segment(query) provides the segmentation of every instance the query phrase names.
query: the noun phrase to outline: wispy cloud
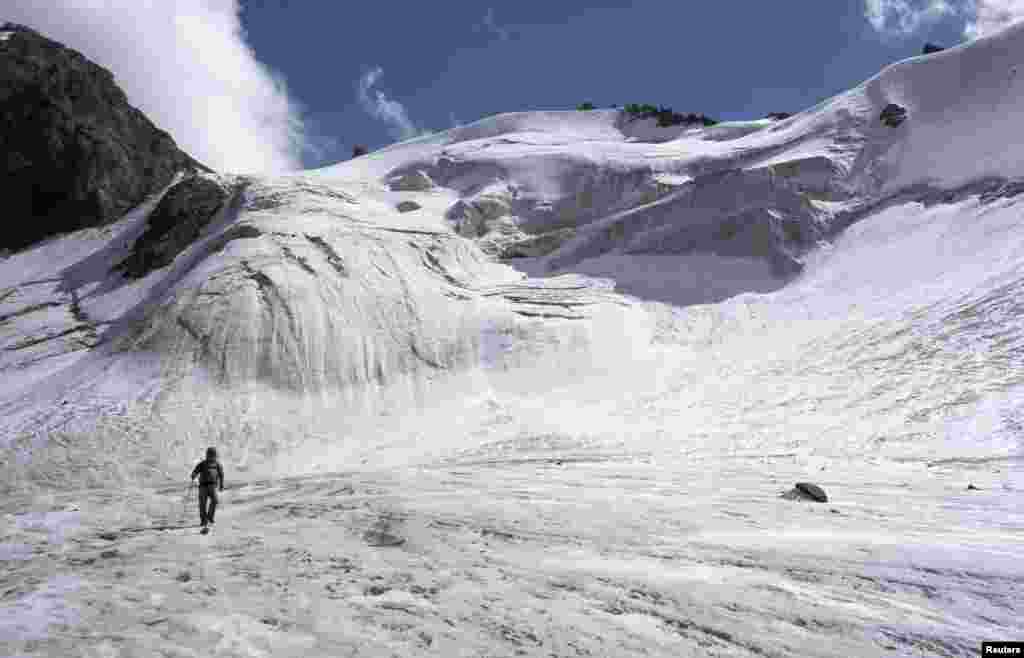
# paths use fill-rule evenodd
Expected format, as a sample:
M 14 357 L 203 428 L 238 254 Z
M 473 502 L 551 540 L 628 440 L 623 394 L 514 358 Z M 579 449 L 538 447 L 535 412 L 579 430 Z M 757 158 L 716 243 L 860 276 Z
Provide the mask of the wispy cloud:
M 500 40 L 505 41 L 509 40 L 511 35 L 510 31 L 506 28 L 498 24 L 495 17 L 493 8 L 489 8 L 486 13 L 481 23 L 474 26 L 474 31 L 481 32 L 485 32 L 497 36 Z
M 1024 19 L 1024 0 L 977 0 L 971 4 L 975 5 L 974 17 L 967 22 L 964 32 L 968 38 L 974 38 L 985 35 Z
M 409 117 L 405 106 L 400 102 L 390 98 L 383 92 L 373 88 L 383 74 L 383 68 L 375 67 L 363 75 L 359 80 L 357 92 L 360 103 L 370 115 L 388 124 L 388 131 L 393 137 L 403 140 L 415 137 L 425 132 L 418 129 Z
M 942 19 L 955 18 L 963 21 L 963 35 L 968 38 L 983 36 L 1024 18 L 1024 0 L 865 0 L 865 17 L 878 32 L 888 37 L 903 37 L 913 35 Z
M 887 36 L 908 36 L 941 19 L 956 13 L 959 9 L 947 0 L 865 0 L 865 15 L 870 24 L 880 33 Z
M 289 170 L 301 168 L 303 153 L 316 153 L 323 145 L 307 132 L 302 108 L 289 94 L 283 78 L 264 65 L 247 42 L 240 16 L 240 0 L 46 0 L 4 0 L 0 18 L 25 24 L 79 51 L 111 71 L 131 102 L 159 126 L 170 133 L 183 149 L 216 169 L 240 172 Z
M 307 114 L 304 120 L 305 132 L 307 136 L 306 155 L 305 160 L 307 167 L 316 167 L 337 161 L 341 156 L 344 146 L 341 140 L 332 134 L 336 121 L 332 113 L 325 113 L 321 114 Z

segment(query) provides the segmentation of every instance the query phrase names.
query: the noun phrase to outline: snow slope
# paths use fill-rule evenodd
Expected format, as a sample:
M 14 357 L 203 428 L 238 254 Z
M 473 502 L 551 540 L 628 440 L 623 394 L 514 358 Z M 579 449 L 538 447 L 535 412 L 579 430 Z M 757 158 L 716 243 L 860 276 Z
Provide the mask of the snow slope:
M 836 214 L 914 188 L 950 189 L 986 178 L 1003 179 L 1024 176 L 1024 161 L 1015 139 L 1022 86 L 1016 78 L 1021 26 L 953 49 L 896 63 L 858 87 L 786 120 L 726 123 L 709 128 L 655 128 L 650 120 L 629 122 L 612 110 L 584 112 L 544 112 L 498 115 L 456 129 L 398 144 L 373 154 L 311 173 L 321 179 L 381 180 L 417 169 L 465 201 L 497 200 L 507 207 L 507 217 L 490 228 L 482 243 L 495 242 L 497 254 L 542 256 L 530 271 L 560 271 L 606 254 L 710 254 L 720 281 L 733 273 L 739 280 L 727 293 L 781 286 L 799 267 L 801 255 L 845 226 Z M 584 266 L 590 273 L 615 275 L 628 293 L 646 289 L 647 276 L 626 277 L 613 256 Z M 894 102 L 907 109 L 909 119 L 893 129 L 879 121 L 881 109 Z M 750 284 L 751 264 L 721 258 L 767 261 L 772 269 L 762 285 Z M 710 259 L 698 258 L 700 265 L 680 269 L 693 286 Z M 640 259 L 647 269 L 665 270 L 658 259 Z M 686 303 L 701 301 L 688 293 L 678 298 L 656 298 Z M 723 296 L 714 290 L 702 301 L 717 301 Z
M 858 87 L 782 122 L 751 121 L 683 131 L 625 122 L 611 111 L 506 114 L 400 144 L 329 168 L 273 179 L 217 177 L 233 198 L 173 263 L 132 281 L 110 270 L 135 250 L 157 198 L 111 227 L 64 236 L 0 261 L 0 428 L 5 514 L 0 530 L 0 650 L 9 655 L 221 655 L 502 655 L 971 656 L 985 639 L 1019 639 L 1024 556 L 1024 207 L 1019 130 L 1024 103 L 1012 73 L 1024 56 L 1024 25 L 956 48 L 895 64 Z M 220 446 L 230 483 L 212 536 L 194 534 L 183 475 L 209 444 Z M 818 482 L 830 496 L 825 506 L 781 498 L 797 480 Z M 907 121 L 892 129 L 878 120 L 889 102 L 907 108 Z M 406 540 L 400 547 L 380 547 L 382 532 Z
M 113 268 L 132 250 L 145 223 L 145 208 L 97 236 L 73 235 L 13 256 L 0 264 L 0 274 L 11 283 L 2 299 L 7 338 L 4 368 L 21 374 L 18 385 L 6 389 L 5 422 L 8 436 L 82 430 L 115 414 L 140 415 L 125 406 L 138 403 L 168 420 L 168 431 L 180 435 L 190 423 L 196 435 L 209 429 L 202 414 L 173 415 L 181 405 L 206 404 L 214 415 L 220 404 L 236 405 L 240 396 L 259 406 L 268 395 L 278 412 L 259 415 L 245 439 L 267 447 L 338 430 L 359 413 L 348 405 L 379 404 L 392 393 L 401 399 L 450 374 L 482 369 L 503 371 L 541 361 L 540 367 L 568 373 L 629 359 L 617 351 L 636 342 L 642 352 L 644 312 L 610 292 L 608 284 L 570 275 L 535 282 L 509 267 L 491 262 L 469 241 L 454 235 L 443 222 L 428 215 L 401 215 L 391 206 L 371 198 L 359 199 L 341 187 L 292 180 L 223 179 L 233 196 L 198 239 L 168 265 L 137 279 L 127 279 Z M 320 430 L 295 426 L 282 433 L 282 416 L 304 410 L 310 396 L 330 396 L 330 415 L 315 414 Z

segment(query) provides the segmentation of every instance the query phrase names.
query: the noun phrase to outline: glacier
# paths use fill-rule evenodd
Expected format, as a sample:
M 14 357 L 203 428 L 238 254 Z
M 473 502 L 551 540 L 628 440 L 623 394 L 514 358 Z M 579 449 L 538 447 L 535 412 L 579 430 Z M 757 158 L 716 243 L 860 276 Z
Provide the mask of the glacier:
M 894 64 L 861 85 L 789 118 L 667 129 L 608 110 L 503 114 L 405 142 L 326 168 L 276 176 L 196 174 L 225 195 L 193 239 L 156 245 L 174 255 L 169 263 L 127 275 L 121 264 L 142 261 L 150 218 L 184 178 L 110 225 L 59 236 L 0 260 L 0 440 L 4 521 L 0 546 L 0 649 L 13 655 L 197 655 L 252 656 L 422 655 L 969 656 L 986 640 L 1020 639 L 1024 580 L 1024 152 L 1017 140 L 1024 108 L 1018 63 L 1024 60 L 1024 26 L 1014 26 L 967 44 Z M 219 446 L 229 482 L 217 528 L 207 539 L 192 531 L 185 475 L 207 444 Z M 798 480 L 820 483 L 830 502 L 817 504 L 779 497 Z M 907 120 L 894 128 L 878 121 L 889 102 L 907 109 Z M 365 540 L 372 531 L 400 535 L 403 545 L 383 549 Z

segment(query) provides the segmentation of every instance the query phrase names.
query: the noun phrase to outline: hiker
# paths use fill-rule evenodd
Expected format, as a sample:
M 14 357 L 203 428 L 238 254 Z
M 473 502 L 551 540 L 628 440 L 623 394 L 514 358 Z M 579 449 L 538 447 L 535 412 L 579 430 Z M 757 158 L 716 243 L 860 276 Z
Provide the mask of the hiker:
M 218 501 L 217 490 L 224 491 L 224 479 L 222 466 L 217 459 L 217 452 L 215 447 L 209 447 L 206 451 L 206 458 L 198 463 L 192 471 L 191 477 L 193 481 L 199 476 L 198 498 L 201 526 L 205 533 L 209 524 L 214 524 L 214 517 Z

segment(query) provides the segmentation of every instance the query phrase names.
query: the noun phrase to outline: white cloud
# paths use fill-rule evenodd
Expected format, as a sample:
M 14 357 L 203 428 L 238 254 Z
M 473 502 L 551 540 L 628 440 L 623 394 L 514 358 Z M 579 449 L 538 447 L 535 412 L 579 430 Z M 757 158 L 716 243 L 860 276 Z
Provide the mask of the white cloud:
M 423 131 L 418 130 L 409 117 L 405 107 L 399 102 L 388 97 L 381 91 L 373 88 L 383 73 L 383 68 L 377 67 L 369 71 L 360 78 L 357 91 L 360 103 L 370 115 L 388 124 L 388 131 L 396 139 L 404 140 L 420 135 Z
M 877 31 L 887 36 L 909 36 L 941 19 L 955 17 L 964 21 L 963 35 L 968 38 L 983 36 L 1024 18 L 1024 0 L 865 0 L 865 17 Z
M 958 7 L 946 0 L 865 0 L 865 16 L 877 31 L 888 36 L 905 36 L 916 32 L 942 18 L 958 13 Z
M 240 0 L 4 0 L 0 19 L 23 23 L 78 51 L 112 71 L 131 103 L 144 112 L 157 126 L 169 132 L 183 150 L 216 169 L 235 172 L 278 171 L 300 168 L 303 151 L 316 152 L 321 145 L 307 136 L 298 104 L 290 98 L 282 78 L 259 62 L 246 37 L 240 18 Z
M 974 7 L 973 17 L 966 24 L 964 34 L 969 38 L 974 38 L 985 35 L 1003 28 L 1024 18 L 1024 0 L 977 0 L 971 3 Z

